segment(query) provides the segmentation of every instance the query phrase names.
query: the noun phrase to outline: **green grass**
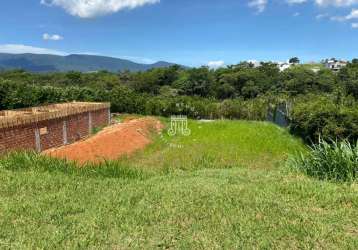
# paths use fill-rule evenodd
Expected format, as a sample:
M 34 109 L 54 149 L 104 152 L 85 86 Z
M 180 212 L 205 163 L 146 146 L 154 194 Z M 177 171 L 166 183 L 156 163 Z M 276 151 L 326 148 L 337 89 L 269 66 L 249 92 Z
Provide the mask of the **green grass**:
M 96 135 L 97 134 L 105 128 L 101 126 L 102 127 L 98 127 L 92 128 L 91 133 L 91 135 Z
M 13 154 L 0 160 L 0 248 L 26 249 L 31 248 L 58 249 L 225 249 L 303 249 L 358 249 L 358 186 L 355 182 L 349 185 L 320 181 L 291 170 L 283 165 L 289 154 L 306 150 L 300 141 L 292 137 L 284 130 L 266 123 L 225 121 L 212 123 L 191 122 L 192 135 L 188 137 L 181 136 L 157 138 L 154 144 L 130 158 L 104 164 L 100 167 L 90 166 L 81 169 L 75 168 L 73 164 L 24 153 Z
M 163 136 L 157 138 L 157 143 L 151 146 L 144 152 L 134 158 L 137 160 L 129 159 L 127 163 L 139 168 L 152 169 L 171 169 L 194 170 L 201 168 L 228 168 L 239 167 L 264 168 L 271 168 L 278 165 L 282 160 L 287 158 L 289 153 L 302 151 L 304 148 L 300 141 L 289 135 L 286 130 L 277 127 L 268 123 L 262 123 L 243 121 L 238 122 L 232 121 L 222 121 L 209 123 L 189 121 L 189 127 L 191 130 L 191 136 L 178 136 L 171 138 L 164 131 Z

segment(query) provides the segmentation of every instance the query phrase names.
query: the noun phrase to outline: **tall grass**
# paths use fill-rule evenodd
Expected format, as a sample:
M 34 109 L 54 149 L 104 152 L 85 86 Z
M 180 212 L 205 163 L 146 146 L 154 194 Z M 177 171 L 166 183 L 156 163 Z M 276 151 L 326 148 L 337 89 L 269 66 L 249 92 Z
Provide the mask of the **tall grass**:
M 39 173 L 44 172 L 60 172 L 65 174 L 76 175 L 91 177 L 116 178 L 127 179 L 136 179 L 143 180 L 150 176 L 150 172 L 127 165 L 119 161 L 108 161 L 98 164 L 88 164 L 82 167 L 80 167 L 73 162 L 49 157 L 37 154 L 37 153 L 29 151 L 25 151 L 21 152 L 13 152 L 0 158 L 0 169 L 15 171 L 31 171 Z
M 352 145 L 349 141 L 345 140 L 340 142 L 333 141 L 330 143 L 320 139 L 318 144 L 312 146 L 307 154 L 301 154 L 290 158 L 288 162 L 290 166 L 300 170 L 307 174 L 307 175 L 326 180 L 343 181 L 351 182 L 358 179 L 358 145 Z

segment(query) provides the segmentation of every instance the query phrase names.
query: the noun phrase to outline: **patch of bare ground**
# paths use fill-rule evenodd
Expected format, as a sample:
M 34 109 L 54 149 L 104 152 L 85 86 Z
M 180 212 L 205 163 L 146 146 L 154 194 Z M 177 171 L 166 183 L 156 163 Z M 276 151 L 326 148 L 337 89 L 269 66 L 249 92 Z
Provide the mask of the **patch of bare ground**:
M 147 117 L 146 118 L 127 120 L 126 122 L 107 127 L 95 135 L 85 140 L 77 142 L 73 144 L 49 150 L 42 153 L 52 157 L 74 161 L 82 165 L 86 163 L 98 163 L 107 160 L 114 160 L 126 155 L 129 155 L 139 150 L 143 149 L 152 142 L 151 137 L 152 132 L 159 133 L 165 126 L 155 118 Z

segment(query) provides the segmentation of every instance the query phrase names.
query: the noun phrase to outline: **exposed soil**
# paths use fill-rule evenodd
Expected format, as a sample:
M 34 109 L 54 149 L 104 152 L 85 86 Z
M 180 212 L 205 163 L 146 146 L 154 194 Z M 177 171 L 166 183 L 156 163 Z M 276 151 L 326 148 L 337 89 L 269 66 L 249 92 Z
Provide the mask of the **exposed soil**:
M 80 164 L 84 164 L 90 162 L 97 163 L 106 160 L 113 160 L 125 155 L 130 155 L 136 151 L 144 148 L 152 142 L 151 137 L 152 132 L 158 133 L 165 127 L 157 119 L 151 118 L 142 118 L 127 121 L 123 123 L 110 126 L 101 131 L 97 134 L 85 140 L 77 142 L 73 144 L 50 150 L 43 152 L 44 154 L 58 158 L 72 160 L 77 162 Z

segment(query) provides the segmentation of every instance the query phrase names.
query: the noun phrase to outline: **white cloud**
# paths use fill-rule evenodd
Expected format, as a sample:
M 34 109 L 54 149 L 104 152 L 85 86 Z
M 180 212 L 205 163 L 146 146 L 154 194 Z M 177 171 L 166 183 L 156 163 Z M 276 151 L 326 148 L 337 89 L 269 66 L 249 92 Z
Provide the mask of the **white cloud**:
M 352 28 L 357 29 L 358 29 L 358 23 L 353 23 L 351 24 Z
M 43 40 L 48 40 L 57 41 L 65 39 L 61 36 L 56 34 L 51 35 L 47 33 L 46 33 L 44 34 L 43 35 Z
M 353 19 L 357 19 L 358 17 L 358 9 L 353 9 L 350 14 L 345 17 L 347 20 Z
M 299 12 L 297 12 L 293 14 L 293 17 L 297 17 L 301 15 Z
M 315 1 L 318 5 L 325 6 L 331 5 L 339 7 L 350 6 L 357 4 L 358 4 L 358 0 L 315 0 Z
M 346 21 L 345 17 L 339 16 L 334 16 L 330 17 L 330 20 L 333 21 L 343 22 Z
M 257 9 L 257 13 L 261 13 L 265 10 L 268 3 L 268 0 L 250 0 L 248 4 L 250 8 L 251 7 Z
M 330 16 L 326 13 L 324 14 L 320 14 L 316 15 L 316 19 L 318 20 L 323 19 L 328 17 Z
M 67 53 L 60 51 L 44 48 L 35 47 L 18 44 L 0 44 L 0 53 L 22 54 L 25 53 L 40 54 L 44 54 L 63 55 L 67 55 Z
M 285 1 L 289 4 L 301 4 L 307 2 L 307 0 L 287 0 Z
M 207 64 L 209 68 L 214 69 L 216 69 L 221 68 L 225 66 L 225 62 L 223 61 L 209 61 L 211 62 L 207 62 L 209 63 Z
M 92 18 L 97 16 L 101 16 L 114 13 L 120 11 L 124 9 L 133 9 L 148 4 L 152 4 L 159 3 L 161 0 L 41 0 L 41 4 L 49 6 L 57 6 L 62 8 L 66 10 L 69 14 L 83 18 Z
M 349 14 L 345 16 L 335 16 L 331 17 L 331 20 L 334 21 L 338 21 L 342 22 L 353 19 L 358 19 L 358 9 L 353 9 L 350 14 Z
M 322 6 L 330 6 L 328 5 L 339 7 L 344 7 L 351 6 L 357 4 L 358 4 L 358 0 L 312 0 L 313 3 L 314 1 L 317 5 Z M 300 4 L 308 2 L 310 0 L 287 0 L 285 1 L 289 4 Z
M 286 3 L 290 5 L 301 4 L 309 2 L 313 2 L 320 6 L 326 6 L 347 7 L 352 6 L 358 4 L 358 0 L 285 0 Z M 269 0 L 253 0 L 249 0 L 249 4 L 248 2 L 249 7 L 256 8 L 258 13 L 259 13 L 263 12 L 266 8 L 269 2 Z M 274 1 L 272 0 L 270 0 L 270 1 Z

